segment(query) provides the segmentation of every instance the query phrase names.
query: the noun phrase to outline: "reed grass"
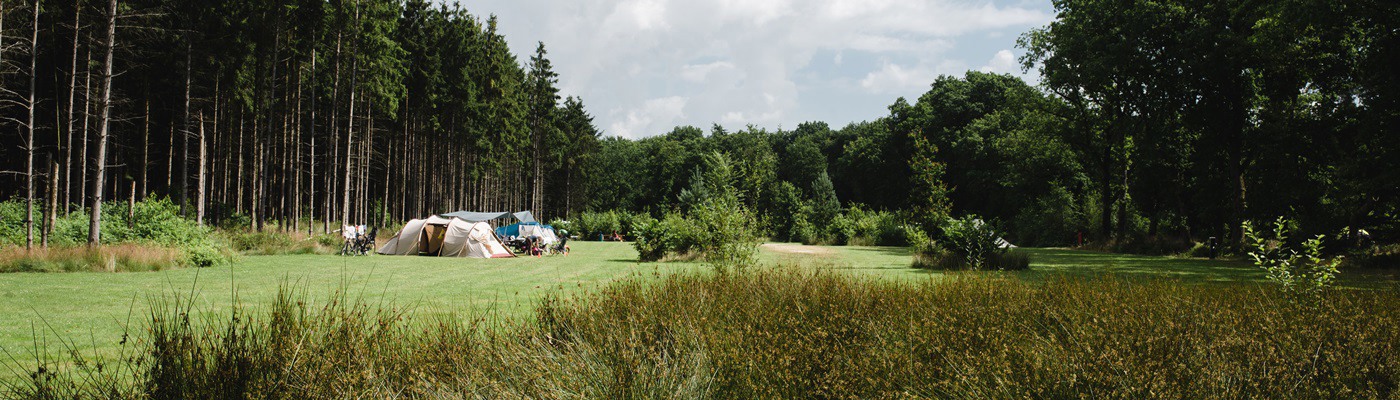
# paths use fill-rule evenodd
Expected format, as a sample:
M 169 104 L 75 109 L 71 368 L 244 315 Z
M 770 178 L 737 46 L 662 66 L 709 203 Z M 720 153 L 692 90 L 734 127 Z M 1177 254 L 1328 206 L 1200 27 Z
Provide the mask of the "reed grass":
M 541 298 L 531 320 L 507 321 L 462 315 L 415 321 L 411 310 L 356 301 L 342 294 L 316 308 L 300 291 L 284 286 L 272 307 L 261 312 L 234 311 L 232 317 L 201 321 L 194 302 L 177 298 L 157 302 L 135 356 L 103 369 L 84 362 L 67 369 L 44 368 L 6 393 L 15 398 L 601 398 L 1395 398 L 1400 377 L 1400 290 L 1329 290 L 1314 298 L 1291 297 L 1261 284 L 1195 285 L 1164 280 L 1134 281 L 1105 278 L 1061 278 L 1033 284 L 1001 274 L 962 273 L 943 280 L 908 283 L 863 279 L 826 271 L 788 267 L 729 274 L 682 274 L 624 279 L 588 296 Z

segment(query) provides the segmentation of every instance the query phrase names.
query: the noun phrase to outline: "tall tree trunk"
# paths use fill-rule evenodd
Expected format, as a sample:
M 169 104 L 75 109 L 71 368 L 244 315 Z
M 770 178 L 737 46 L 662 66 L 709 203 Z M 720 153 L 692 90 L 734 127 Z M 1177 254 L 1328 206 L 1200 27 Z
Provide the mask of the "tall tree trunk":
M 245 174 L 246 147 L 245 130 L 246 123 L 245 119 L 246 115 L 246 110 L 241 107 L 239 109 L 238 131 L 237 138 L 238 142 L 236 183 L 235 187 L 236 193 L 235 208 L 239 214 L 244 212 L 245 188 L 244 180 Z
M 350 203 L 351 199 L 351 195 L 350 191 L 351 185 L 352 159 L 355 152 L 353 147 L 354 127 L 354 115 L 356 92 L 357 61 L 351 63 L 351 78 L 349 104 L 349 118 L 347 119 L 348 127 L 346 131 L 346 138 L 345 142 L 346 156 L 343 177 L 341 220 L 342 225 L 346 224 L 350 221 L 351 213 Z
M 302 141 L 303 137 L 302 103 L 303 97 L 301 78 L 301 67 L 296 68 L 295 87 L 295 110 L 292 114 L 293 146 L 292 169 L 294 174 L 293 185 L 293 207 L 291 211 L 292 227 L 292 232 L 299 232 L 303 207 L 303 201 L 302 178 L 304 174 L 302 161 L 303 153 Z
M 33 8 L 32 33 L 30 45 L 29 91 L 26 106 L 28 114 L 27 124 L 27 136 L 24 144 L 26 152 L 26 218 L 25 222 L 26 230 L 26 250 L 33 248 L 34 236 L 35 171 L 34 165 L 35 147 L 35 105 L 36 79 L 38 72 L 37 67 L 39 15 L 40 6 L 38 0 L 36 0 Z
M 84 99 L 82 133 L 83 136 L 81 154 L 82 162 L 80 192 L 80 201 L 89 201 L 88 191 L 90 166 L 91 159 L 89 158 L 90 132 L 89 126 L 91 119 L 91 115 L 90 111 L 91 105 L 91 69 L 92 53 L 90 48 L 87 54 L 88 63 L 84 65 Z
M 71 196 L 72 188 L 73 146 L 78 142 L 74 142 L 74 130 L 76 125 L 75 116 L 75 107 L 77 75 L 77 68 L 79 56 L 79 44 L 81 33 L 81 10 L 82 0 L 74 0 L 74 25 L 72 60 L 69 77 L 69 87 L 67 113 L 68 117 L 67 128 L 67 146 L 65 150 L 65 155 L 63 201 L 65 214 L 71 211 L 72 200 Z
M 59 185 L 59 164 L 56 158 L 51 158 L 49 167 L 48 192 L 48 207 L 45 226 L 42 237 L 41 246 L 45 248 L 49 247 L 49 239 L 52 235 L 53 229 L 57 219 Z
M 331 132 L 328 136 L 332 139 L 333 151 L 330 161 L 331 169 L 326 172 L 326 198 L 323 224 L 325 233 L 330 233 L 330 223 L 333 213 L 333 209 L 338 202 L 332 200 L 338 189 L 338 180 L 334 176 L 333 169 L 339 167 L 341 163 L 345 162 L 345 158 L 340 156 L 340 140 L 335 140 L 335 135 L 339 134 L 339 121 L 338 117 L 339 109 L 340 80 L 342 69 L 342 44 L 343 32 L 337 32 L 337 36 L 334 57 L 335 63 L 333 67 L 334 71 L 331 104 L 330 124 Z
M 191 117 L 192 59 L 192 42 L 187 40 L 184 97 L 184 101 L 182 113 L 182 124 L 180 145 L 182 150 L 182 155 L 179 165 L 179 180 L 177 193 L 179 202 L 179 211 L 181 216 L 188 217 L 188 206 L 189 162 L 191 158 L 189 140 L 192 133 Z
M 104 72 L 102 77 L 101 118 L 98 136 L 96 171 L 94 178 L 88 242 L 88 246 L 95 246 L 100 243 L 101 208 L 103 183 L 105 176 L 106 148 L 111 116 L 111 92 L 113 73 L 113 55 L 115 43 L 117 0 L 110 0 L 106 37 L 106 44 L 104 60 Z
M 311 55 L 311 86 L 313 90 L 310 101 L 310 122 L 308 127 L 310 136 L 309 165 L 308 197 L 310 204 L 309 214 L 313 221 L 308 221 L 308 235 L 311 235 L 314 225 L 314 219 L 316 215 L 316 207 L 319 203 L 316 196 L 316 96 L 314 92 L 316 85 L 316 49 L 313 47 Z
M 206 167 L 208 153 L 206 144 L 205 125 L 204 117 L 202 111 L 198 115 L 198 145 L 199 151 L 198 158 L 196 200 L 196 222 L 200 225 L 204 225 L 204 220 L 206 208 Z
M 145 110 L 143 119 L 142 142 L 142 158 L 140 167 L 139 182 L 139 191 L 138 195 L 142 198 L 149 194 L 148 180 L 149 162 L 149 152 L 150 148 L 149 144 L 150 130 L 150 96 L 148 90 L 145 105 Z

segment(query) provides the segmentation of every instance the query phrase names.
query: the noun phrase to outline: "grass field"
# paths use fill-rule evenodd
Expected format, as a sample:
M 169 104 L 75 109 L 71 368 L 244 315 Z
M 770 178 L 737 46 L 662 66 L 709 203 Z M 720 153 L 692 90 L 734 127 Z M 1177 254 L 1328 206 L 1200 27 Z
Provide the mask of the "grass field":
M 543 295 L 557 292 L 572 293 L 597 288 L 603 284 L 626 276 L 661 276 L 677 272 L 707 270 L 696 262 L 638 263 L 630 243 L 575 242 L 570 256 L 484 260 L 378 256 L 352 257 L 313 255 L 243 257 L 231 267 L 128 273 L 0 273 L 0 357 L 32 360 L 37 347 L 52 353 L 66 349 L 54 341 L 61 337 L 83 351 L 109 355 L 116 352 L 125 325 L 139 331 L 149 319 L 149 302 L 174 295 L 193 295 L 197 310 L 216 316 L 225 315 L 234 301 L 252 311 L 270 304 L 283 284 L 304 290 L 308 299 L 321 302 L 342 290 L 353 299 L 411 309 L 414 314 L 458 315 L 464 318 L 495 317 L 506 318 L 525 317 Z M 1035 281 L 1054 274 L 1112 274 L 1123 277 L 1165 277 L 1199 282 L 1263 280 L 1262 272 L 1243 262 L 1135 256 L 1057 249 L 1024 249 L 1031 253 L 1032 270 L 1014 275 Z M 937 279 L 940 273 L 909 268 L 910 254 L 905 248 L 857 247 L 825 247 L 771 244 L 763 246 L 760 259 L 769 264 L 799 264 L 881 279 L 912 280 Z M 1378 280 L 1365 277 L 1345 279 L 1344 284 L 1371 285 Z

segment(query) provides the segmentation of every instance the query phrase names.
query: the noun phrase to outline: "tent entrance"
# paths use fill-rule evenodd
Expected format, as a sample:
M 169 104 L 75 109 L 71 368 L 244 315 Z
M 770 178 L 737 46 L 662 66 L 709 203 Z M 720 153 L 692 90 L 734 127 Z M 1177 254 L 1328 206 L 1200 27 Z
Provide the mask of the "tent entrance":
M 419 241 L 419 251 L 420 255 L 436 256 L 440 255 L 448 229 L 448 224 L 424 224 L 423 228 L 424 240 Z

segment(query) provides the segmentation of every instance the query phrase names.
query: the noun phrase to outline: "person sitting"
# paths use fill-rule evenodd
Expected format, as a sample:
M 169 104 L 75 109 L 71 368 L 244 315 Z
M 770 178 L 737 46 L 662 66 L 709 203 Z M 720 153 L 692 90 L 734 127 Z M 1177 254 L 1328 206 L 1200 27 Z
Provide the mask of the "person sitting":
M 625 241 L 621 235 L 615 231 L 612 234 L 611 238 L 609 240 L 620 242 L 624 242 Z

